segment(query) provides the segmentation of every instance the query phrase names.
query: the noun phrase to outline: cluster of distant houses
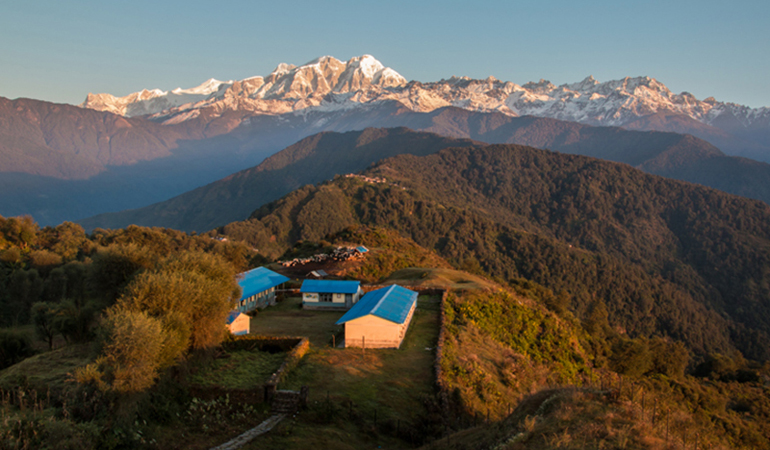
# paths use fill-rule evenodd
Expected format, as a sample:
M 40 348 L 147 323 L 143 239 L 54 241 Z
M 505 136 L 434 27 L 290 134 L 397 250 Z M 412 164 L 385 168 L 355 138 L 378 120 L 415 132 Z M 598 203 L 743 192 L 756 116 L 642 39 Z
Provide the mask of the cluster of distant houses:
M 368 251 L 367 247 L 361 246 L 356 247 L 338 247 L 330 253 L 319 253 L 307 258 L 295 258 L 291 260 L 283 261 L 278 262 L 284 267 L 288 267 L 301 266 L 313 262 L 324 262 L 329 261 L 342 262 L 350 260 L 362 259 Z
M 301 287 L 303 309 L 319 310 L 344 311 L 344 315 L 335 323 L 344 326 L 344 347 L 381 348 L 399 348 L 411 321 L 416 306 L 418 293 L 397 285 L 390 286 L 364 293 L 359 281 L 312 279 L 305 279 Z M 274 305 L 276 301 L 276 289 L 290 279 L 264 267 L 260 267 L 238 275 L 238 283 L 242 290 L 242 295 L 238 302 L 237 307 L 227 318 L 227 324 L 231 332 L 236 335 L 249 333 L 250 318 L 246 313 Z

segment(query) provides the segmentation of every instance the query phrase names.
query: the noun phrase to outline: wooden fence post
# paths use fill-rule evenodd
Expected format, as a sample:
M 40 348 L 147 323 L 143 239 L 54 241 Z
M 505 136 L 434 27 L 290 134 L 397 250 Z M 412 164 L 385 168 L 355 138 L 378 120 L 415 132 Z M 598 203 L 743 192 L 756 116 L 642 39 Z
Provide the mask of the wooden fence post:
M 263 388 L 264 390 L 263 394 L 264 400 L 265 402 L 270 403 L 272 400 L 274 396 L 276 389 L 276 385 L 271 383 L 266 383 Z
M 683 432 L 683 449 L 686 449 L 687 447 L 687 432 L 686 428 Z
M 300 389 L 300 404 L 302 408 L 302 409 L 306 409 L 307 407 L 309 391 L 309 387 L 307 385 L 303 385 Z

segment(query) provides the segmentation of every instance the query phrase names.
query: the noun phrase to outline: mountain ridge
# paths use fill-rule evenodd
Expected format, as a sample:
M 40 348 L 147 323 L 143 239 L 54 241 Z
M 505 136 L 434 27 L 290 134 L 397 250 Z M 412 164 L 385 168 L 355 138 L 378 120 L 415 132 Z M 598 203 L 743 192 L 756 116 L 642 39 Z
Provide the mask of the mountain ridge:
M 169 227 L 189 231 L 205 231 L 225 223 L 245 219 L 251 211 L 303 185 L 321 182 L 346 173 L 356 172 L 383 158 L 400 154 L 425 154 L 429 147 L 433 152 L 445 147 L 476 145 L 484 145 L 488 142 L 521 144 L 626 163 L 649 172 L 720 188 L 726 191 L 770 202 L 770 165 L 726 156 L 715 147 L 695 137 L 672 133 L 631 131 L 618 128 L 594 127 L 542 118 L 481 115 L 458 109 L 450 108 L 429 114 L 419 113 L 424 132 L 416 132 L 404 128 L 352 131 L 341 134 L 326 132 L 310 136 L 268 158 L 258 165 L 165 201 L 133 210 L 103 214 L 77 221 L 86 228 L 119 228 L 132 224 Z M 377 152 L 359 153 L 360 148 L 353 142 L 341 143 L 353 136 L 380 141 Z M 316 162 L 314 153 L 319 142 L 325 139 L 339 141 L 325 149 L 326 160 Z M 426 148 L 422 142 L 430 132 L 435 144 Z
M 378 102 L 397 101 L 414 112 L 428 112 L 449 106 L 480 112 L 497 112 L 514 117 L 532 115 L 598 126 L 619 126 L 637 129 L 690 133 L 710 141 L 729 153 L 763 159 L 770 157 L 770 107 L 753 108 L 733 103 L 716 101 L 712 96 L 700 101 L 687 91 L 675 95 L 660 81 L 647 76 L 631 77 L 601 82 L 590 76 L 579 82 L 557 86 L 544 79 L 520 85 L 490 77 L 481 80 L 455 76 L 433 82 L 408 81 L 394 70 L 385 66 L 369 54 L 344 62 L 330 56 L 321 57 L 300 66 L 281 63 L 270 75 L 251 77 L 240 81 L 218 82 L 217 88 L 184 104 L 174 91 L 146 90 L 118 98 L 103 94 L 90 94 L 80 106 L 132 115 L 142 114 L 162 123 L 175 124 L 198 117 L 202 109 L 212 109 L 216 114 L 228 110 L 246 111 L 252 114 L 268 114 L 303 113 L 314 110 L 327 112 L 350 108 L 364 108 Z

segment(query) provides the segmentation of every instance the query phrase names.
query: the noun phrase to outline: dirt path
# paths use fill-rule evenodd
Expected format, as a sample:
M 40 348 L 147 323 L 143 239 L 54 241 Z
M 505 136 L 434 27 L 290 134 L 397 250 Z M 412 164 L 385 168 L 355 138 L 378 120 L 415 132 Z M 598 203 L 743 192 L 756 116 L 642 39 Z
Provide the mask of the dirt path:
M 267 419 L 260 424 L 258 426 L 247 431 L 233 439 L 219 446 L 213 448 L 210 450 L 235 450 L 239 449 L 258 436 L 269 431 L 282 420 L 286 417 L 286 414 L 276 414 Z

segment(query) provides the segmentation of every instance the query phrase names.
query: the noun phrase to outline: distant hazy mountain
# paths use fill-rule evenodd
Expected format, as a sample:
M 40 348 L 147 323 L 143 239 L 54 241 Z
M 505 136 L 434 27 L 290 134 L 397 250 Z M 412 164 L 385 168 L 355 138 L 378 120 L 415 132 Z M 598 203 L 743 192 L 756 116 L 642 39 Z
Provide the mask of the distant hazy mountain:
M 383 158 L 400 154 L 426 155 L 447 147 L 464 147 L 473 145 L 473 141 L 445 138 L 436 134 L 422 133 L 399 129 L 369 129 L 341 134 L 327 132 L 309 137 L 272 156 L 259 165 L 166 201 L 133 210 L 105 214 L 79 221 L 86 228 L 119 228 L 132 224 L 169 227 L 189 231 L 205 231 L 226 223 L 245 219 L 251 211 L 303 185 L 317 183 L 341 174 L 356 172 Z M 575 123 L 533 117 L 517 118 L 496 114 L 474 113 L 455 108 L 446 108 L 429 114 L 408 112 L 394 115 L 424 129 L 445 135 L 469 136 L 479 141 L 526 144 L 567 153 L 576 153 L 629 164 L 649 172 L 700 183 L 742 195 L 762 199 L 770 204 L 770 165 L 740 158 L 726 156 L 711 144 L 694 137 L 672 133 L 631 131 L 613 127 L 592 127 Z
M 166 92 L 157 89 L 146 90 L 118 98 L 107 94 L 89 95 L 81 106 L 133 116 L 147 114 L 155 120 L 170 124 L 197 118 L 203 110 L 212 109 L 216 114 L 225 111 L 247 111 L 251 114 L 284 114 L 289 112 L 336 111 L 353 108 L 364 108 L 383 101 L 396 101 L 416 112 L 428 112 L 449 106 L 480 112 L 498 112 L 511 116 L 531 115 L 600 126 L 620 126 L 632 129 L 667 131 L 692 134 L 712 142 L 727 153 L 770 161 L 770 107 L 753 108 L 708 98 L 700 101 L 688 93 L 674 94 L 665 85 L 650 77 L 628 77 L 601 83 L 590 76 L 580 82 L 556 86 L 545 80 L 520 85 L 491 77 L 481 80 L 455 76 L 435 82 L 408 81 L 395 71 L 384 66 L 372 56 L 365 55 L 343 62 L 327 55 L 300 66 L 281 64 L 267 77 L 257 76 L 239 81 L 220 82 L 212 79 L 196 88 Z
M 373 163 L 383 158 L 400 154 L 427 155 L 447 147 L 465 147 L 477 144 L 470 140 L 446 138 L 435 134 L 415 132 L 405 128 L 391 129 L 370 129 L 345 133 L 322 133 L 306 138 L 268 158 L 257 166 L 234 174 L 166 201 L 138 209 L 100 215 L 79 222 L 86 228 L 119 228 L 127 224 L 140 224 L 150 226 L 161 226 L 189 231 L 205 231 L 224 224 L 247 218 L 255 209 L 304 185 L 318 183 L 332 178 L 336 175 L 361 171 Z
M 68 105 L 25 99 L 10 100 L 0 97 L 0 171 L 5 172 L 16 172 L 67 179 L 84 179 L 103 171 L 108 165 L 119 166 L 170 155 L 170 149 L 175 147 L 175 143 L 182 135 L 173 128 L 163 126 L 147 120 L 126 118 L 111 114 L 105 114 Z

